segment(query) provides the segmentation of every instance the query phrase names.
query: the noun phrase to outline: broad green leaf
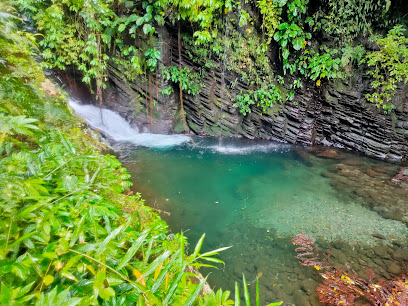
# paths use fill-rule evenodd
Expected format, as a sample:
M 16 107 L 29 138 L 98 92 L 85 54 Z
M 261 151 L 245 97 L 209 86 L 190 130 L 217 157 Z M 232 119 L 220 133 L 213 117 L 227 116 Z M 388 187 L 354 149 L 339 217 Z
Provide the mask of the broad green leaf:
M 296 38 L 293 42 L 293 46 L 295 50 L 299 50 L 303 48 L 304 46 L 304 42 L 302 38 Z
M 118 28 L 118 32 L 120 32 L 120 33 L 124 31 L 126 27 L 126 24 L 122 23 L 123 24 L 120 24 Z
M 54 280 L 54 277 L 51 275 L 46 275 L 43 279 L 44 284 L 47 286 L 51 284 Z
M 148 24 L 144 24 L 143 27 L 143 32 L 146 36 L 148 34 L 152 34 L 153 30 L 154 32 L 154 27 L 152 25 Z
M 282 52 L 282 56 L 285 60 L 286 59 L 289 57 L 289 51 L 286 47 Z

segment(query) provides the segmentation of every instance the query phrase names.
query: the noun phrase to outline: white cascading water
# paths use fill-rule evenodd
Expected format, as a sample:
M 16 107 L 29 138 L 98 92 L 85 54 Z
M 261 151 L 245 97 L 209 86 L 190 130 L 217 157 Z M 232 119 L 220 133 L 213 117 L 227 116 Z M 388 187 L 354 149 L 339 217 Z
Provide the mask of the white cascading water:
M 98 130 L 108 137 L 115 141 L 124 142 L 128 142 L 139 146 L 159 148 L 171 147 L 182 144 L 189 141 L 189 137 L 185 135 L 167 135 L 147 133 L 140 133 L 136 128 L 132 128 L 126 120 L 118 114 L 108 109 L 101 109 L 93 105 L 87 105 L 81 104 L 72 99 L 69 99 L 69 104 L 77 114 L 86 120 L 91 127 Z
M 78 115 L 85 119 L 92 128 L 99 130 L 102 134 L 111 139 L 118 142 L 126 142 L 145 147 L 156 148 L 169 148 L 189 142 L 190 138 L 186 135 L 169 135 L 146 133 L 141 133 L 135 128 L 131 127 L 127 121 L 117 113 L 108 109 L 102 109 L 90 104 L 82 104 L 70 97 L 69 104 Z M 197 147 L 209 150 L 215 153 L 221 154 L 232 155 L 250 154 L 256 152 L 265 152 L 263 153 L 291 150 L 289 146 L 282 144 L 278 144 L 273 142 L 260 144 L 258 143 L 250 143 L 244 144 L 236 140 L 231 140 L 223 144 L 219 141 L 214 144 L 213 139 L 209 138 L 197 142 Z

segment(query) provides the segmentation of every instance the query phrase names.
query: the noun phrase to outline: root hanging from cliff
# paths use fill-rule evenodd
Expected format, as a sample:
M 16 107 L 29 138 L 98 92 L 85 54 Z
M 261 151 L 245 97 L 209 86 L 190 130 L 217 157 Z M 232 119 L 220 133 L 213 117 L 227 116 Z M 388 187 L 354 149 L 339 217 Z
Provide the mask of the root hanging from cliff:
M 182 65 L 181 46 L 181 39 L 180 26 L 180 22 L 178 25 L 178 47 L 179 67 L 179 71 L 180 75 L 179 80 L 179 91 L 181 107 L 181 111 L 184 128 L 186 133 L 189 134 L 189 130 L 187 124 L 184 111 L 183 99 L 182 86 Z
M 100 108 L 102 108 L 103 102 L 103 95 L 102 88 L 103 78 L 102 73 L 103 72 L 99 71 L 96 82 L 97 95 L 99 103 Z M 99 33 L 97 36 L 98 60 L 99 64 L 99 69 L 101 69 L 100 67 L 102 66 L 101 57 L 101 37 Z
M 152 127 L 153 123 L 153 101 L 151 89 L 151 73 L 149 73 L 149 92 L 150 108 L 150 127 Z
M 149 115 L 149 111 L 148 100 L 147 96 L 148 88 L 147 80 L 146 78 L 145 91 L 145 100 L 146 114 L 148 118 Z
M 191 141 L 196 147 L 196 144 L 192 138 L 189 132 L 189 128 L 188 128 L 184 111 L 182 85 L 182 66 L 181 47 L 181 40 L 180 25 L 180 21 L 178 24 L 178 47 L 179 67 L 179 74 L 180 72 L 179 81 L 179 88 L 180 96 L 181 112 L 185 131 L 189 136 Z

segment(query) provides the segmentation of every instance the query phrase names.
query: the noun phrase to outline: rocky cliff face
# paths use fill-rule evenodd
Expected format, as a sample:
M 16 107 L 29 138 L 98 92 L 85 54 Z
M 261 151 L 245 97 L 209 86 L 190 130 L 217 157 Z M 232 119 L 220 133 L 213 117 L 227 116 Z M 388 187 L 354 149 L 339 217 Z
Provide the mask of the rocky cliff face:
M 395 101 L 399 106 L 394 113 L 387 115 L 373 105 L 365 101 L 365 95 L 368 91 L 370 82 L 361 76 L 340 81 L 325 83 L 320 88 L 313 84 L 304 84 L 302 89 L 297 92 L 293 101 L 273 107 L 268 114 L 261 115 L 258 107 L 252 107 L 252 112 L 244 117 L 233 106 L 233 98 L 243 90 L 248 89 L 246 84 L 240 82 L 237 74 L 226 70 L 221 62 L 217 68 L 207 69 L 203 78 L 200 94 L 193 96 L 184 94 L 184 106 L 189 127 L 194 134 L 220 136 L 237 136 L 249 138 L 258 138 L 308 146 L 313 145 L 333 146 L 352 150 L 377 158 L 399 161 L 408 160 L 408 88 L 399 88 Z M 126 82 L 119 68 L 111 67 L 109 75 L 110 85 L 105 94 L 105 104 L 121 113 L 131 122 L 154 132 L 182 132 L 180 120 L 177 86 L 173 86 L 175 91 L 171 97 L 162 96 L 157 90 L 165 87 L 158 75 L 151 76 L 151 80 L 139 80 L 132 83 Z M 164 65 L 178 65 L 177 41 L 165 31 L 161 31 L 162 52 Z M 183 49 L 182 58 L 182 65 L 194 71 L 198 68 Z M 150 124 L 150 113 L 146 111 L 146 105 L 150 105 L 152 99 L 158 101 L 153 112 L 152 124 Z

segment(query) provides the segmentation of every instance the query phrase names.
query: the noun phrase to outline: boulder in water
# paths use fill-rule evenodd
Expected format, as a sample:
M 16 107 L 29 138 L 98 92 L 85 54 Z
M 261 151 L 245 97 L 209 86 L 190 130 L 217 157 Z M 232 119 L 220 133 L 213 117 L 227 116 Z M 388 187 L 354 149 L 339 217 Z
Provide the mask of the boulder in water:
M 381 174 L 370 168 L 369 167 L 366 171 L 367 174 L 371 177 L 378 177 L 380 174 L 381 176 Z
M 408 167 L 404 167 L 406 168 L 402 168 L 398 174 L 391 180 L 395 185 L 399 185 L 400 186 L 406 182 L 408 182 Z
M 338 159 L 340 158 L 340 154 L 335 150 L 333 149 L 328 149 L 323 151 L 316 155 L 319 157 L 327 158 L 332 159 Z
M 398 275 L 401 273 L 401 269 L 399 265 L 398 265 L 394 262 L 392 262 L 392 263 L 388 265 L 387 269 L 389 270 L 387 271 L 393 274 Z

